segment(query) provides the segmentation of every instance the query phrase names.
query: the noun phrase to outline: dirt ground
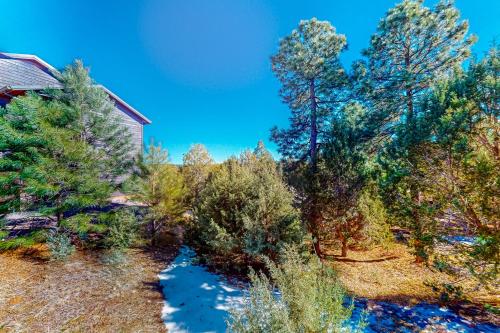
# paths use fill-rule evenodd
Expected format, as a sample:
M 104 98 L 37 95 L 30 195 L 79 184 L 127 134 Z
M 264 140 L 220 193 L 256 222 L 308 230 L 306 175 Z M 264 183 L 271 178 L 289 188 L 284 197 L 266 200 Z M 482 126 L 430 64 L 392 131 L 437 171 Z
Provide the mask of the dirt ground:
M 27 252 L 5 253 L 0 254 L 0 332 L 166 332 L 161 317 L 163 301 L 157 275 L 174 257 L 177 247 L 173 245 L 160 250 L 132 249 L 127 252 L 124 260 L 113 260 L 113 256 L 105 252 L 91 252 L 77 251 L 66 263 L 47 261 L 44 248 L 37 248 Z
M 428 282 L 441 283 L 447 283 L 454 282 L 454 278 L 446 274 L 432 270 L 424 265 L 415 263 L 415 258 L 409 251 L 408 247 L 402 244 L 393 244 L 389 249 L 377 248 L 369 250 L 351 250 L 345 258 L 339 257 L 340 251 L 333 250 L 327 251 L 328 260 L 338 273 L 340 279 L 350 293 L 356 296 L 373 300 L 388 301 L 408 305 L 416 304 L 423 301 L 433 303 L 438 301 L 438 295 L 428 286 Z M 500 318 L 484 310 L 483 304 L 489 304 L 497 307 L 500 306 L 500 289 L 493 289 L 477 288 L 477 284 L 472 281 L 465 281 L 458 284 L 463 287 L 467 297 L 471 303 L 452 304 L 459 313 L 467 317 L 476 317 L 485 321 L 492 321 L 500 324 Z
M 109 263 L 109 253 L 78 251 L 65 263 L 47 261 L 45 249 L 38 247 L 29 252 L 0 253 L 0 333 L 13 332 L 166 332 L 161 317 L 163 301 L 157 278 L 158 273 L 167 266 L 176 254 L 177 246 L 173 241 L 161 250 L 135 249 L 129 250 L 123 263 Z M 327 251 L 329 263 L 335 268 L 348 291 L 357 297 L 407 304 L 413 304 L 424 301 L 436 303 L 437 295 L 426 284 L 430 282 L 451 282 L 450 276 L 432 270 L 423 265 L 418 265 L 406 246 L 396 243 L 389 249 L 377 248 L 370 250 L 351 250 L 346 258 L 339 257 L 336 250 Z M 472 305 L 459 304 L 455 311 L 467 317 L 489 322 L 500 323 L 500 319 L 476 305 L 487 303 L 498 307 L 500 303 L 500 290 L 473 289 L 465 284 Z

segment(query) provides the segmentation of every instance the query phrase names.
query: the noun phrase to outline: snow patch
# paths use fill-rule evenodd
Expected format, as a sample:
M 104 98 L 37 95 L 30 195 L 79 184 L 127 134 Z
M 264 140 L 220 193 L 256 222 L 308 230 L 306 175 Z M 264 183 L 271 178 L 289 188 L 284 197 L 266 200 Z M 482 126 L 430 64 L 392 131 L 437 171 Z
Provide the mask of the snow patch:
M 187 247 L 182 247 L 179 254 L 171 265 L 160 273 L 159 277 L 165 299 L 162 316 L 169 333 L 198 333 L 205 332 L 222 333 L 227 331 L 226 320 L 230 308 L 241 306 L 247 294 L 246 291 L 232 285 L 220 276 L 209 272 L 203 267 L 195 264 L 196 255 L 194 251 Z M 394 303 L 361 299 L 354 300 L 355 307 L 352 318 L 345 324 L 346 328 L 356 329 L 360 319 L 365 318 L 367 326 L 362 331 L 366 333 L 393 332 L 409 333 L 418 332 L 493 333 L 500 332 L 500 328 L 493 324 L 470 322 L 444 307 L 434 304 L 421 303 L 413 306 L 402 306 Z
M 238 288 L 231 286 L 221 277 L 207 271 L 204 267 L 195 265 L 194 260 L 196 256 L 195 252 L 184 245 L 180 250 L 179 254 L 171 265 L 160 273 L 159 277 L 165 299 L 162 316 L 169 333 L 206 332 L 226 332 L 226 320 L 229 309 L 242 305 L 244 292 Z

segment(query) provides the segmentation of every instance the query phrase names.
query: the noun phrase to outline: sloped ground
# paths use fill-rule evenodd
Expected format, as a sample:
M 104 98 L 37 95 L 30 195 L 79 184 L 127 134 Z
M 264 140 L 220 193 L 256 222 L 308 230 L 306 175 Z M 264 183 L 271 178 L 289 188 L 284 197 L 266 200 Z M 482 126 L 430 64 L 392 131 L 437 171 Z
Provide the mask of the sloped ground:
M 331 251 L 327 253 L 332 255 L 329 261 L 338 273 L 341 280 L 349 291 L 360 297 L 383 300 L 410 302 L 435 299 L 436 296 L 429 287 L 425 286 L 425 281 L 434 281 L 443 282 L 447 281 L 447 276 L 431 270 L 423 265 L 415 264 L 415 258 L 409 252 L 406 246 L 399 244 L 394 244 L 389 250 L 378 248 L 366 251 L 360 250 L 349 250 L 347 257 L 337 257 L 339 251 Z
M 184 249 L 176 259 L 172 261 L 177 252 L 174 240 L 165 242 L 170 245 L 162 250 L 133 249 L 129 251 L 126 262 L 121 264 L 110 264 L 108 255 L 104 253 L 78 251 L 67 263 L 47 262 L 44 248 L 35 248 L 25 253 L 0 254 L 0 332 L 166 332 L 165 324 L 169 325 L 171 332 L 196 331 L 205 324 L 213 325 L 215 332 L 224 332 L 220 329 L 227 314 L 228 302 L 238 301 L 241 295 L 239 290 L 222 278 L 197 265 L 193 253 Z M 478 308 L 468 309 L 462 305 L 458 308 L 445 308 L 435 303 L 436 296 L 425 284 L 426 280 L 447 281 L 448 277 L 417 265 L 406 247 L 397 245 L 390 250 L 376 249 L 368 251 L 351 251 L 347 258 L 331 257 L 330 263 L 339 271 L 339 276 L 347 287 L 357 298 L 357 315 L 363 309 L 369 309 L 369 325 L 365 332 L 383 332 L 390 331 L 413 332 L 420 331 L 497 332 L 498 317 L 484 312 L 474 312 Z M 471 293 L 473 300 L 498 305 L 499 292 L 478 290 Z M 160 280 L 166 297 L 164 302 L 158 277 L 161 270 Z
M 158 272 L 165 268 L 176 254 L 176 246 L 173 245 L 162 250 L 132 249 L 126 254 L 126 262 L 110 264 L 109 262 L 113 257 L 106 253 L 86 252 L 78 251 L 65 263 L 45 261 L 46 256 L 43 248 L 38 248 L 28 253 L 0 253 L 0 332 L 166 332 L 161 317 L 163 300 L 158 281 Z
M 329 261 L 338 273 L 341 280 L 350 293 L 359 298 L 395 303 L 405 306 L 412 306 L 423 302 L 432 303 L 437 303 L 438 297 L 427 284 L 431 282 L 438 283 L 449 283 L 455 280 L 449 275 L 432 270 L 424 265 L 416 264 L 414 256 L 410 254 L 408 248 L 401 244 L 395 244 L 389 249 L 376 248 L 368 251 L 358 250 L 348 252 L 347 258 L 337 257 L 339 251 L 330 251 Z M 493 289 L 477 288 L 476 284 L 471 281 L 465 280 L 458 284 L 463 287 L 471 303 L 460 303 L 452 304 L 451 308 L 465 319 L 470 320 L 494 323 L 500 326 L 500 317 L 484 310 L 483 304 L 489 304 L 497 307 L 500 306 L 500 288 Z

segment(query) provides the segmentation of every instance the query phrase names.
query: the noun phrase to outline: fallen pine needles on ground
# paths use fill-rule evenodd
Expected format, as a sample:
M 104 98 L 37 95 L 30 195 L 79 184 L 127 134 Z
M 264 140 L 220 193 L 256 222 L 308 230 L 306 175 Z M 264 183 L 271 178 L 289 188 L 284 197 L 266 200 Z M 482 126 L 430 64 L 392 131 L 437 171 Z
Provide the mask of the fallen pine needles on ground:
M 82 332 L 161 332 L 165 330 L 161 317 L 163 301 L 157 275 L 175 256 L 177 248 L 173 245 L 162 249 L 132 249 L 123 254 L 119 254 L 101 251 L 97 252 L 78 251 L 65 262 L 48 261 L 44 259 L 46 249 L 40 246 L 23 253 L 19 251 L 0 254 L 0 328 L 0 332 L 57 332 L 61 331 Z

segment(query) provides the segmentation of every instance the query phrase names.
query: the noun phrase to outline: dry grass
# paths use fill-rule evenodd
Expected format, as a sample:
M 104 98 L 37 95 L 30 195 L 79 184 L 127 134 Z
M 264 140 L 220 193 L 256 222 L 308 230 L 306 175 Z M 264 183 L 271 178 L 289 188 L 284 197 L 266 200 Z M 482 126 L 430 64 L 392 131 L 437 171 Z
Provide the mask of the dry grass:
M 158 283 L 157 275 L 175 255 L 176 246 L 172 246 L 161 251 L 157 250 L 133 249 L 127 253 L 125 262 L 113 265 L 104 263 L 104 253 L 78 251 L 65 263 L 47 261 L 45 251 L 42 247 L 32 249 L 31 253 L 0 253 L 0 332 L 160 332 L 165 331 L 161 318 L 163 299 Z
M 389 301 L 407 305 L 415 304 L 423 301 L 432 303 L 438 301 L 439 296 L 425 283 L 429 282 L 440 283 L 449 283 L 455 281 L 453 277 L 429 268 L 422 264 L 415 264 L 415 258 L 409 251 L 408 247 L 402 244 L 393 244 L 390 249 L 376 248 L 369 250 L 350 250 L 346 258 L 339 257 L 341 251 L 335 250 L 326 251 L 329 256 L 329 261 L 338 273 L 341 280 L 349 292 L 356 296 L 376 300 Z M 467 316 L 476 315 L 480 312 L 485 321 L 499 322 L 499 318 L 485 311 L 482 305 L 487 303 L 498 307 L 500 303 L 500 289 L 488 290 L 484 288 L 478 288 L 474 281 L 467 280 L 459 284 L 463 287 L 467 297 L 473 304 L 462 303 L 453 305 L 457 311 Z
M 424 282 L 433 280 L 443 282 L 447 280 L 445 275 L 432 271 L 423 265 L 415 265 L 415 258 L 410 254 L 405 246 L 400 244 L 395 244 L 388 250 L 377 248 L 369 250 L 350 250 L 346 258 L 334 257 L 332 264 L 338 273 L 340 278 L 348 290 L 357 296 L 375 299 L 398 301 L 410 301 L 432 300 L 436 296 L 429 287 L 425 286 Z M 334 251 L 329 251 L 330 255 L 339 255 Z
M 41 246 L 28 252 L 0 253 L 0 332 L 164 332 L 165 328 L 160 318 L 163 301 L 158 285 L 157 275 L 176 254 L 177 245 L 170 245 L 161 250 L 132 249 L 127 256 L 128 260 L 124 264 L 112 265 L 103 263 L 103 253 L 78 251 L 65 263 L 47 261 L 45 249 Z M 367 250 L 351 250 L 346 258 L 339 258 L 337 250 L 325 251 L 330 257 L 329 261 L 348 290 L 355 296 L 407 304 L 424 301 L 435 302 L 438 297 L 425 282 L 449 282 L 454 280 L 449 276 L 432 270 L 423 265 L 418 265 L 406 246 L 395 243 L 389 250 L 378 248 Z M 468 296 L 474 303 L 488 303 L 498 306 L 500 302 L 499 290 L 470 290 L 472 286 L 464 285 L 469 291 Z M 488 314 L 483 320 L 497 323 L 499 319 Z M 174 240 L 167 240 L 167 244 L 175 244 Z M 234 267 L 235 261 L 230 259 L 230 266 Z M 464 311 L 463 305 L 457 311 Z

